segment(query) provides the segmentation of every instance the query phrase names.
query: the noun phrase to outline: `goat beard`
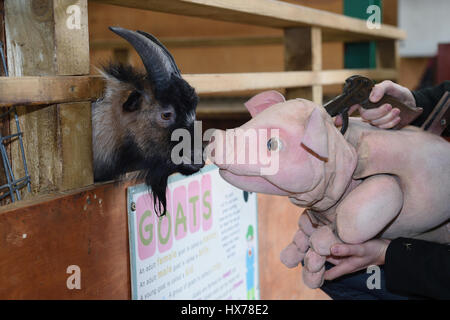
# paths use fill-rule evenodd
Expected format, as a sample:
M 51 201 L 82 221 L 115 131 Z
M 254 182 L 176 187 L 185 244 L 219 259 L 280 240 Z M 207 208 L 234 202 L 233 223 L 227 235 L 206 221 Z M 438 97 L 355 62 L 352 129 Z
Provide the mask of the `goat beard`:
M 196 166 L 184 165 L 176 165 L 170 160 L 168 161 L 162 157 L 155 156 L 145 161 L 144 169 L 140 171 L 139 178 L 143 178 L 150 191 L 151 191 L 153 196 L 154 211 L 158 217 L 164 216 L 167 209 L 166 192 L 169 176 L 177 172 L 187 176 L 200 170 L 203 165 Z
M 139 170 L 138 179 L 143 179 L 148 187 L 153 196 L 153 200 L 154 210 L 157 216 L 160 217 L 165 215 L 167 208 L 166 196 L 166 192 L 168 181 L 170 175 L 177 172 L 177 167 L 170 160 L 168 161 L 161 157 L 155 156 L 145 161 L 144 169 Z

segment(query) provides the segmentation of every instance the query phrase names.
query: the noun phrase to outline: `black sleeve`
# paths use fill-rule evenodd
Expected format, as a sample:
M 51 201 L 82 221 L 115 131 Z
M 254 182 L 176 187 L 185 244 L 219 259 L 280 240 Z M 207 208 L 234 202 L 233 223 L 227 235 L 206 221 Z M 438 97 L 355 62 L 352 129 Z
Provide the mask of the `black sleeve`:
M 391 241 L 386 252 L 385 263 L 384 267 L 386 279 L 386 286 L 389 291 L 406 294 L 438 299 L 450 299 L 450 245 L 439 244 L 415 239 L 399 238 Z
M 423 113 L 413 122 L 410 124 L 416 126 L 420 126 L 424 123 L 446 91 L 450 91 L 450 81 L 445 81 L 439 85 L 435 87 L 426 88 L 421 90 L 415 91 L 411 91 L 416 101 L 416 106 L 424 109 Z

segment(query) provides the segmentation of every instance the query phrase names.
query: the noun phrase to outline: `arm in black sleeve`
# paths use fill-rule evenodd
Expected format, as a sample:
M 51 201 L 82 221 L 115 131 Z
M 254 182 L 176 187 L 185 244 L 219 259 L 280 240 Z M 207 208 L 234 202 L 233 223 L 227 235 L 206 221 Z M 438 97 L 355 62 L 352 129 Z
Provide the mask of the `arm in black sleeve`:
M 437 299 L 450 299 L 450 245 L 439 244 L 415 239 L 399 238 L 394 240 L 390 243 L 386 252 L 384 269 L 386 278 L 386 286 L 389 291 Z
M 435 87 L 426 88 L 421 90 L 415 91 L 411 91 L 416 101 L 416 106 L 424 109 L 423 113 L 413 122 L 410 124 L 416 126 L 420 126 L 424 123 L 446 91 L 450 91 L 450 81 L 445 81 L 439 85 Z

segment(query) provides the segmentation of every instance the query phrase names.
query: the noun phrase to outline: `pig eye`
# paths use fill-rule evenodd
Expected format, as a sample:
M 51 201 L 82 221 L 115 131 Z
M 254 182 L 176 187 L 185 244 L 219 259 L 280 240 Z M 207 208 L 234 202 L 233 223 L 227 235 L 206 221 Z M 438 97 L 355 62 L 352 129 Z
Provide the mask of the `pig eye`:
M 282 149 L 282 143 L 280 139 L 275 137 L 269 139 L 267 143 L 267 149 L 270 151 L 278 151 Z
M 162 114 L 161 112 L 161 117 L 163 120 L 167 120 L 166 121 L 171 119 L 172 117 L 172 112 L 164 112 Z

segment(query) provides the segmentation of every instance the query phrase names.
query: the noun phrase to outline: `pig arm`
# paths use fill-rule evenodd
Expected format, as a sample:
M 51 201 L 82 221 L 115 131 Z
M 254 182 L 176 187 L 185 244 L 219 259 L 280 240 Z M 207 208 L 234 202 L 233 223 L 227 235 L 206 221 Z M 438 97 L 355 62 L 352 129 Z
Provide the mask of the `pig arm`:
M 397 179 L 389 175 L 380 174 L 367 178 L 357 187 L 348 194 L 336 209 L 336 226 L 338 235 L 342 241 L 352 244 L 357 244 L 362 243 L 377 236 L 382 230 L 386 228 L 389 224 L 401 211 L 403 204 L 403 193 Z

